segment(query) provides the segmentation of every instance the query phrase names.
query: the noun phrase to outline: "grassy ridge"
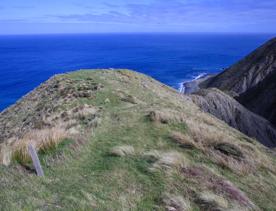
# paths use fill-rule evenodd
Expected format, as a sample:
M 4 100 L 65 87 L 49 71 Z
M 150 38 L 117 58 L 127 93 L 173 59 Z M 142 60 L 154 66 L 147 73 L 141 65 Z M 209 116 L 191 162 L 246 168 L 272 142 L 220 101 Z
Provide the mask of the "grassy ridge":
M 40 156 L 46 177 L 39 178 L 16 162 L 11 163 L 10 167 L 0 167 L 0 210 L 7 210 L 110 210 L 168 210 L 172 209 L 181 210 L 236 209 L 240 210 L 253 209 L 273 210 L 276 205 L 274 201 L 276 194 L 275 158 L 266 152 L 265 148 L 216 119 L 200 112 L 197 107 L 171 89 L 145 76 L 129 71 L 83 71 L 57 76 L 54 80 L 68 80 L 73 81 L 69 86 L 76 86 L 76 90 L 80 89 L 88 81 L 92 80 L 104 86 L 91 95 L 78 96 L 68 101 L 63 101 L 62 108 L 71 115 L 70 111 L 77 106 L 86 105 L 92 106 L 97 109 L 99 117 L 97 126 L 89 124 L 92 120 L 83 116 L 78 119 L 79 132 L 53 150 L 41 152 Z M 215 150 L 218 139 L 227 144 L 222 148 Z M 250 150 L 253 150 L 256 160 L 251 164 Z M 186 137 L 184 146 L 181 138 Z M 187 147 L 187 142 L 194 144 Z M 114 154 L 114 148 L 119 152 Z M 225 146 L 230 146 L 230 151 Z M 61 98 L 66 99 L 66 95 Z M 238 149 L 243 157 L 239 154 Z

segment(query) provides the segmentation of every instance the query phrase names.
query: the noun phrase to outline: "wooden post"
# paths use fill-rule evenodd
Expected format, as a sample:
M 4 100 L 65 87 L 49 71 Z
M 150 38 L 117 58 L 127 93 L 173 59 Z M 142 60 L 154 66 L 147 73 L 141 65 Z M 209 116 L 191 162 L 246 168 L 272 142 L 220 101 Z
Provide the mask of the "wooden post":
M 28 151 L 32 159 L 33 163 L 34 166 L 38 176 L 42 177 L 43 175 L 44 177 L 44 173 L 40 163 L 40 161 L 38 157 L 37 153 L 34 147 L 30 144 L 29 146 L 28 144 Z

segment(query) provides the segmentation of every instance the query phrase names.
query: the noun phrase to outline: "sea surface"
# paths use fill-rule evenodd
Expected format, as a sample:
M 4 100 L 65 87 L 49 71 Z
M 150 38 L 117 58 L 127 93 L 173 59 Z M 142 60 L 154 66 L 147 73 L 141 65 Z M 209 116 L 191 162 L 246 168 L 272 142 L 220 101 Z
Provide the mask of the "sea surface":
M 81 69 L 110 68 L 126 68 L 138 71 L 147 74 L 160 81 L 168 85 L 178 89 L 181 82 L 189 80 L 203 73 L 216 73 L 236 62 L 250 52 L 267 40 L 273 37 L 273 35 L 263 34 L 241 34 L 237 35 L 229 34 L 92 34 L 86 35 L 32 35 L 10 36 L 0 36 L 0 111 L 17 101 L 18 99 L 55 74 Z

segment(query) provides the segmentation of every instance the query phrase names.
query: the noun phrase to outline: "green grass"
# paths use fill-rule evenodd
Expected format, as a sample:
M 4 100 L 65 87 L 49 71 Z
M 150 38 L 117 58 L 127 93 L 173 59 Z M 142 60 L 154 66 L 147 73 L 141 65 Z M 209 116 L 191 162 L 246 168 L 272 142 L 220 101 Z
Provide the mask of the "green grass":
M 88 141 L 86 145 L 81 147 L 80 151 L 76 153 L 69 153 L 66 149 L 72 141 L 70 139 L 63 142 L 55 149 L 50 149 L 44 152 L 39 153 L 46 174 L 45 178 L 35 178 L 34 174 L 26 177 L 25 181 L 31 187 L 30 192 L 24 188 L 27 194 L 22 194 L 19 200 L 22 204 L 5 200 L 1 204 L 8 207 L 17 206 L 17 209 L 33 209 L 40 208 L 39 201 L 48 201 L 48 207 L 54 209 L 56 204 L 63 209 L 89 209 L 93 200 L 86 196 L 86 193 L 95 199 L 95 209 L 102 210 L 121 210 L 123 202 L 119 201 L 121 196 L 125 192 L 129 205 L 124 206 L 138 206 L 140 210 L 151 210 L 157 207 L 154 201 L 158 201 L 160 196 L 164 189 L 164 184 L 161 172 L 153 173 L 148 171 L 149 163 L 137 156 L 122 158 L 113 157 L 108 154 L 109 150 L 114 146 L 126 144 L 131 144 L 138 150 L 145 150 L 154 148 L 159 140 L 159 134 L 165 129 L 161 128 L 157 129 L 151 126 L 150 122 L 144 120 L 144 118 L 138 118 L 137 123 L 134 115 L 133 119 L 129 119 L 130 127 L 123 124 L 119 127 L 110 122 L 101 126 L 94 135 Z M 61 153 L 65 154 L 65 159 L 62 163 L 52 164 L 44 161 Z M 12 198 L 18 196 L 21 192 L 14 189 L 6 189 L 2 187 L 2 196 L 4 192 Z M 132 190 L 125 191 L 130 187 L 137 188 L 137 192 L 141 196 L 137 199 L 137 194 L 130 195 Z M 122 114 L 121 118 L 130 117 L 127 112 Z M 23 204 L 31 204 L 26 207 Z M 1 172 L 2 175 L 7 172 Z

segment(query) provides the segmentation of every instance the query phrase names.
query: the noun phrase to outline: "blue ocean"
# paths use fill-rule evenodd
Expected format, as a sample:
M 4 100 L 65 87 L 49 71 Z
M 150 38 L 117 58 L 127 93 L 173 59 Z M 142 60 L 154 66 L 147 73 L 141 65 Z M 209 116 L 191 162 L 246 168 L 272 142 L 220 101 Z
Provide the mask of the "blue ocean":
M 147 74 L 160 81 L 168 85 L 178 89 L 181 82 L 191 79 L 202 73 L 216 73 L 236 62 L 250 52 L 273 36 L 268 34 L 256 35 L 210 34 L 92 34 L 86 35 L 33 35 L 11 36 L 0 36 L 0 111 L 17 101 L 18 99 L 55 74 L 81 69 L 110 68 L 126 68 L 138 71 Z

